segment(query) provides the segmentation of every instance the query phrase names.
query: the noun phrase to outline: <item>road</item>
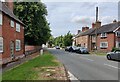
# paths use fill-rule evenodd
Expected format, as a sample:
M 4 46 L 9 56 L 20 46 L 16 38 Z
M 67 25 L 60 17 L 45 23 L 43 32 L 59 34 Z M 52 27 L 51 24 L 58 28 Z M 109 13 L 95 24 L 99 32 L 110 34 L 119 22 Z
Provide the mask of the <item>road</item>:
M 63 50 L 52 49 L 48 49 L 53 55 L 57 57 L 57 59 L 63 63 L 69 72 L 70 71 L 78 80 L 118 80 L 118 70 L 120 69 L 118 65 L 118 62 L 117 61 L 113 61 L 107 60 L 105 56 L 99 56 L 93 55 L 81 54 L 66 52 Z M 119 81 L 114 81 L 117 82 Z M 104 81 L 102 81 L 104 82 L 106 81 Z M 110 81 L 107 81 L 108 82 Z

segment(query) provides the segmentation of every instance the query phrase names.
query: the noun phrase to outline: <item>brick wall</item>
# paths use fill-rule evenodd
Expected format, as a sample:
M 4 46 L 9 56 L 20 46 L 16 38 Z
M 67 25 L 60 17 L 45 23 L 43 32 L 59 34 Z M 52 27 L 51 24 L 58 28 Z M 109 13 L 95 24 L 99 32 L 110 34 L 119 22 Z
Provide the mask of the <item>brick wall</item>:
M 4 14 L 3 15 L 3 21 L 2 30 L 2 34 L 4 46 L 4 50 L 2 54 L 3 61 L 4 59 L 6 63 L 6 60 L 9 61 L 11 60 L 10 56 L 11 57 L 10 53 L 11 55 L 10 46 L 11 41 L 15 42 L 14 43 L 14 53 L 16 57 L 18 56 L 22 56 L 24 53 L 24 30 L 22 25 L 20 25 L 20 32 L 16 32 L 16 21 L 14 20 L 13 19 L 14 23 L 14 27 L 11 27 L 10 24 L 11 18 Z M 16 39 L 22 40 L 21 41 L 21 50 L 20 51 L 16 51 Z
M 76 38 L 76 45 L 78 45 L 78 44 L 87 48 L 89 47 L 89 43 L 87 42 L 89 42 L 89 38 L 87 34 L 86 36 L 80 36 Z
M 101 37 L 100 33 L 97 38 L 97 43 L 98 51 L 101 51 L 106 52 L 111 51 L 114 46 L 115 48 L 115 34 L 113 33 L 107 33 L 107 37 L 105 38 L 101 38 L 100 35 Z M 108 47 L 106 48 L 100 48 L 100 42 L 108 42 Z

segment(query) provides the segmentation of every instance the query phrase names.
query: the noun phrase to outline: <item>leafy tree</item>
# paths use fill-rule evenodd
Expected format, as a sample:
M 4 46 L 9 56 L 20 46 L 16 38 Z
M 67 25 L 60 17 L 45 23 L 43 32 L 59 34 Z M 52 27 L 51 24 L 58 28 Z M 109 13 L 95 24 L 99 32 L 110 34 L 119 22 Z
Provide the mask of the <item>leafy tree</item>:
M 72 37 L 73 37 L 71 33 L 70 34 L 70 30 L 64 37 L 64 45 L 67 46 L 71 46 L 72 44 L 72 40 L 73 42 Z
M 51 36 L 50 31 L 51 33 L 50 29 L 49 24 L 46 19 L 47 14 L 47 10 L 45 5 L 41 2 L 14 2 L 15 6 L 14 4 L 15 8 L 14 6 L 14 14 L 26 25 L 24 30 L 25 32 L 25 42 L 26 44 L 35 45 L 41 45 L 47 42 L 48 41 L 50 36 Z

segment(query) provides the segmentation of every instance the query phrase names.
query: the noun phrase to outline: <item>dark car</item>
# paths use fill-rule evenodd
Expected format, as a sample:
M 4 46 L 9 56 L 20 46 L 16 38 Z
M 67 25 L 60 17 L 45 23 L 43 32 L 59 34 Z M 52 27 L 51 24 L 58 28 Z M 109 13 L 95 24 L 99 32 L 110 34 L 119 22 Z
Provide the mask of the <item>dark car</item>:
M 65 50 L 66 51 L 73 52 L 77 52 L 75 51 L 79 48 L 75 46 L 68 46 L 70 47 L 66 47 Z
M 65 48 L 65 51 L 69 51 L 69 48 L 72 46 L 69 46 Z
M 89 52 L 87 48 L 83 47 L 79 47 L 76 52 L 82 54 L 80 53 L 84 54 L 88 54 Z
M 57 49 L 60 49 L 60 47 L 58 46 L 54 47 Z
M 110 60 L 119 60 L 120 62 L 120 50 L 115 50 L 115 51 L 107 53 L 107 59 Z

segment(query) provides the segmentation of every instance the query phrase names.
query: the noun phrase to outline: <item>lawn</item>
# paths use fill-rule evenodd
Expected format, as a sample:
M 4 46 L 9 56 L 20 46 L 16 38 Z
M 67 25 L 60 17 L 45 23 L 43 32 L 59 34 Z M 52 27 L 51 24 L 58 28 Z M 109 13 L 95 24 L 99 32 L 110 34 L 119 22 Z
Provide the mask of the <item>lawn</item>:
M 39 68 L 46 67 L 55 67 L 60 65 L 60 63 L 58 62 L 56 62 L 56 58 L 52 55 L 49 53 L 48 52 L 44 53 L 42 56 L 39 56 L 35 58 L 24 63 L 23 64 L 16 67 L 3 73 L 2 78 L 2 80 L 34 80 L 39 79 L 39 80 L 43 78 L 40 78 L 40 71 L 42 73 L 41 69 Z M 36 70 L 39 69 L 41 70 Z M 43 68 L 42 70 L 44 70 Z

